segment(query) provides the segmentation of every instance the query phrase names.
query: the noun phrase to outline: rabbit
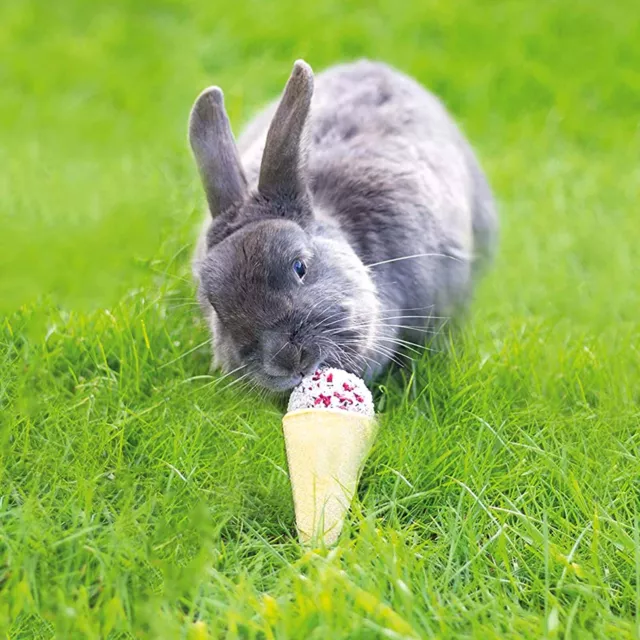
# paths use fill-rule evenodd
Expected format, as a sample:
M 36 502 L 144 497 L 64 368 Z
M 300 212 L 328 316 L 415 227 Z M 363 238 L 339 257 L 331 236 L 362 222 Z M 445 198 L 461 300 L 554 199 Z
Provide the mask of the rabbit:
M 200 303 L 212 331 L 214 365 L 276 392 L 291 389 L 320 366 L 339 367 L 372 381 L 391 361 L 425 343 L 425 336 L 467 307 L 475 282 L 494 254 L 498 231 L 497 215 L 490 187 L 470 146 L 440 101 L 414 80 L 384 63 L 365 60 L 333 66 L 314 77 L 308 63 L 297 60 L 281 97 L 250 122 L 236 146 L 219 87 L 207 88 L 195 101 L 189 120 L 189 140 L 210 210 L 192 262 Z

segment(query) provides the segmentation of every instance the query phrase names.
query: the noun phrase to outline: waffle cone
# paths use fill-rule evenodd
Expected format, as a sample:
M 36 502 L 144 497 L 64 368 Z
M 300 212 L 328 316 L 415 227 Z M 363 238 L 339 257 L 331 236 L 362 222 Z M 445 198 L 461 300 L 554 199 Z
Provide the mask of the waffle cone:
M 339 410 L 306 409 L 287 413 L 282 420 L 297 526 L 301 542 L 306 543 L 323 541 L 326 546 L 335 543 L 341 531 L 345 517 L 356 490 L 361 470 L 368 455 L 377 429 L 375 418 Z

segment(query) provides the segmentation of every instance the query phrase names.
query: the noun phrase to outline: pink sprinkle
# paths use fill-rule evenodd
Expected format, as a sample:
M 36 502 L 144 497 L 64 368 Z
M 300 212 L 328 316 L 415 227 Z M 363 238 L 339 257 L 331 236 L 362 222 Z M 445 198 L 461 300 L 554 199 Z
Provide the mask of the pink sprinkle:
M 327 382 L 331 383 L 332 381 L 333 383 L 333 374 L 331 373 L 330 372 L 327 376 Z
M 319 394 L 315 401 L 315 404 L 319 404 L 321 402 L 323 403 L 325 407 L 329 407 L 331 404 L 331 397 L 323 394 Z
M 344 382 L 343 385 L 343 389 L 346 391 L 350 392 L 354 390 L 354 387 L 346 382 Z
M 357 402 L 362 403 L 364 402 L 364 398 L 361 396 L 357 394 L 354 394 L 354 396 Z

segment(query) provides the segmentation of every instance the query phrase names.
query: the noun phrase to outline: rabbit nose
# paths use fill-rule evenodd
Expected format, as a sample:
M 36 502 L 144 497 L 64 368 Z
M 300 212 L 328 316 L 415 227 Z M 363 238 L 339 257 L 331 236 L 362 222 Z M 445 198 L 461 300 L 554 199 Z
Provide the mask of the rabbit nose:
M 288 342 L 276 353 L 273 359 L 276 365 L 288 373 L 297 373 L 300 362 L 300 351 L 296 346 L 289 342 Z
M 315 365 L 313 352 L 309 349 L 301 345 L 297 345 L 287 341 L 288 342 L 272 343 L 265 345 L 264 362 L 264 366 L 267 373 L 274 376 L 293 375 L 298 375 L 305 376 Z

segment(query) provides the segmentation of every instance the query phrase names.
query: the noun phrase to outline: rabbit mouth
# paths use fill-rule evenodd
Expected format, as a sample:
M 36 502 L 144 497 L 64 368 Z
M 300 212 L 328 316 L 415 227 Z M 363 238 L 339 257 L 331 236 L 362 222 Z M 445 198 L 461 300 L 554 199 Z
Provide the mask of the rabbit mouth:
M 280 375 L 274 375 L 267 372 L 262 369 L 255 373 L 254 377 L 259 384 L 264 387 L 273 391 L 282 392 L 290 390 L 299 385 L 304 377 L 324 364 L 324 360 L 318 360 L 306 372 L 302 371 L 297 373 L 291 373 Z

